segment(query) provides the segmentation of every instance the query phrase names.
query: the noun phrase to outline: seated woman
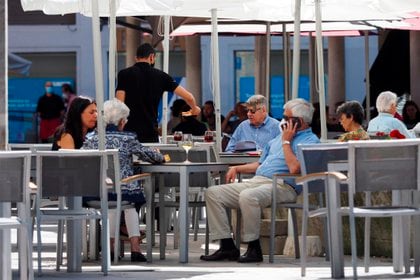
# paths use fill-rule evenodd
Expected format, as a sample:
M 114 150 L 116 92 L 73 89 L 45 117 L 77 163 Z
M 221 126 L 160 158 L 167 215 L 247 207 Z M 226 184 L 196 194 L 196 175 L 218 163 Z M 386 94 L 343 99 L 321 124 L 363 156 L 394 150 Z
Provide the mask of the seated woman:
M 368 140 L 369 136 L 362 126 L 362 123 L 364 119 L 364 112 L 362 107 L 360 103 L 356 101 L 349 101 L 344 103 L 337 108 L 337 116 L 341 125 L 346 132 L 339 137 L 338 142 L 346 142 L 350 140 Z
M 54 135 L 52 150 L 59 150 L 60 148 L 67 149 L 80 149 L 82 146 L 88 132 L 91 132 L 96 127 L 97 121 L 97 107 L 95 101 L 87 97 L 79 96 L 74 99 L 68 110 L 64 123 L 58 127 Z
M 133 169 L 133 155 L 137 155 L 141 160 L 153 163 L 159 163 L 164 162 L 164 158 L 162 154 L 152 149 L 145 147 L 138 141 L 135 133 L 123 131 L 129 115 L 129 108 L 122 102 L 116 99 L 109 100 L 104 103 L 104 121 L 106 125 L 106 140 L 105 147 L 108 149 L 119 149 L 119 156 L 121 172 L 121 178 L 125 178 L 134 174 Z M 147 262 L 146 257 L 140 251 L 139 216 L 135 208 L 124 209 L 125 222 L 131 245 L 131 262 Z M 122 201 L 128 201 L 137 204 L 145 204 L 145 199 L 142 188 L 136 181 L 129 184 L 121 184 Z M 98 149 L 98 136 L 96 132 L 93 136 L 87 139 L 83 145 L 83 149 Z M 115 228 L 115 208 L 109 211 L 110 228 Z M 110 231 L 111 239 L 111 248 L 113 248 L 114 238 L 114 231 Z M 109 194 L 109 200 L 116 200 L 116 194 Z

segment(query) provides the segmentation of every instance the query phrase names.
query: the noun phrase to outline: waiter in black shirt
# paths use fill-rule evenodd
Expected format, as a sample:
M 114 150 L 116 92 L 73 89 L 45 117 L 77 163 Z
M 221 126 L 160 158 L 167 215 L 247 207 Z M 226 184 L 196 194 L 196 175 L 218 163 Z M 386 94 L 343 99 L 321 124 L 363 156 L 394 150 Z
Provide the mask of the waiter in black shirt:
M 192 109 L 190 110 L 192 115 L 199 115 L 200 109 L 196 104 L 195 98 L 191 93 L 181 86 L 168 74 L 160 70 L 153 68 L 155 61 L 155 51 L 150 44 L 146 43 L 138 47 L 136 55 L 136 63 L 131 67 L 121 70 L 118 74 L 118 82 L 116 92 L 116 97 L 127 105 L 130 109 L 130 114 L 125 130 L 136 132 L 140 142 L 158 142 L 158 106 L 164 91 L 171 91 L 185 100 Z

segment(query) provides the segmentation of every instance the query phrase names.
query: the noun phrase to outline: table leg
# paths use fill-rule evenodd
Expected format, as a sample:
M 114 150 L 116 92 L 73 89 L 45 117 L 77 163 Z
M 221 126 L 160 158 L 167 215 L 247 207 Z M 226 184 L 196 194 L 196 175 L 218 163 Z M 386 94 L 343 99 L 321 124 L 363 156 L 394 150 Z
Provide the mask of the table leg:
M 159 227 L 160 239 L 159 243 L 160 251 L 160 258 L 161 260 L 165 259 L 166 239 L 167 232 L 168 228 L 166 214 L 165 216 L 166 210 L 164 204 L 165 196 L 164 183 L 164 179 L 162 174 L 160 174 L 159 177 Z
M 344 278 L 344 258 L 343 253 L 342 230 L 342 224 L 341 215 L 338 210 L 340 207 L 340 192 L 339 188 L 340 186 L 334 178 L 329 178 L 328 181 L 327 195 L 328 203 L 327 207 L 328 211 L 328 219 L 329 221 L 328 226 L 330 241 L 330 254 L 331 270 L 332 278 Z
M 187 168 L 188 167 L 184 166 L 180 168 L 180 196 L 179 219 L 180 242 L 179 251 L 179 261 L 182 263 L 188 263 L 188 227 L 189 226 L 188 221 L 188 195 L 189 177 L 189 173 L 187 173 Z
M 10 230 L 0 230 L 0 248 L 1 256 L 0 254 L 1 259 L 0 272 L 1 279 L 12 279 L 11 262 L 11 245 Z M 11 215 L 10 206 L 11 208 L 10 203 L 0 203 L 0 217 L 8 217 Z
M 81 235 L 82 221 L 81 220 L 68 220 L 67 223 L 67 272 L 81 272 L 81 267 L 82 259 L 81 259 L 82 241 Z M 68 205 L 69 209 L 81 209 L 82 201 L 81 197 L 68 198 Z

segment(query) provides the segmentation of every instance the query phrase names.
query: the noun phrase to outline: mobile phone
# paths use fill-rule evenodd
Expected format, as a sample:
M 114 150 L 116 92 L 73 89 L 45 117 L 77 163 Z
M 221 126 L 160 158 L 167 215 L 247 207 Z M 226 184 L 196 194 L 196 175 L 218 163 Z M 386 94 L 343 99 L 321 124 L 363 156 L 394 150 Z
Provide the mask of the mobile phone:
M 293 126 L 295 126 L 295 124 L 297 124 L 296 129 L 299 129 L 301 126 L 301 122 L 300 118 L 296 117 L 293 117 L 291 118 Z
M 297 124 L 296 129 L 299 129 L 301 126 L 301 122 L 300 118 L 296 117 L 289 117 L 289 118 L 292 122 L 293 127 L 296 123 Z M 284 130 L 286 127 L 286 123 L 282 123 L 284 124 L 281 124 L 281 128 Z

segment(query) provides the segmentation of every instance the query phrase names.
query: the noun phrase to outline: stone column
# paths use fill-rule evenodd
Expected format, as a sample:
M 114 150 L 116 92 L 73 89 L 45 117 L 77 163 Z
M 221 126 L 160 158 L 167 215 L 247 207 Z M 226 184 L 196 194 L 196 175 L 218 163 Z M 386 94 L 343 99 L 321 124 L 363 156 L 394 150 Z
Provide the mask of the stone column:
M 329 37 L 328 42 L 328 100 L 326 104 L 330 105 L 329 106 L 329 112 L 330 114 L 334 113 L 335 108 L 335 104 L 340 101 L 345 101 L 345 68 L 344 45 L 344 37 Z
M 308 65 L 309 69 L 310 91 L 310 99 L 312 103 L 316 103 L 319 102 L 319 96 L 317 91 L 315 85 L 317 82 L 316 74 L 317 74 L 316 68 L 315 55 L 316 52 L 315 47 L 315 37 L 311 34 L 309 37 L 309 55 L 308 59 L 309 61 Z
M 267 50 L 266 45 L 267 43 L 266 36 L 255 36 L 255 50 L 254 54 L 255 70 L 255 94 L 260 94 L 266 96 L 267 91 L 266 86 L 266 77 L 268 74 L 266 70 L 266 63 L 268 63 L 266 59 L 267 55 Z
M 413 101 L 420 105 L 420 31 L 410 31 L 410 69 L 410 89 L 411 97 Z
M 131 66 L 135 63 L 135 59 L 137 47 L 141 44 L 141 32 L 137 30 L 128 27 L 124 30 L 126 30 L 126 65 L 127 67 Z M 133 24 L 137 24 L 137 23 L 134 19 L 130 17 L 126 17 L 127 24 L 128 23 Z
M 7 1 L 0 1 L 0 42 L 3 42 L 0 45 L 0 108 L 0 150 L 5 150 L 6 146 L 8 134 L 7 129 L 8 128 L 7 124 L 8 120 L 6 115 L 7 107 L 7 94 L 8 94 L 6 82 L 7 82 L 7 67 L 6 63 L 7 47 L 8 49 L 7 42 Z
M 201 66 L 201 41 L 199 35 L 185 37 L 186 47 L 186 74 L 187 90 L 193 94 L 196 99 L 197 105 L 199 106 L 203 104 L 202 99 L 202 84 L 201 75 L 202 71 Z

